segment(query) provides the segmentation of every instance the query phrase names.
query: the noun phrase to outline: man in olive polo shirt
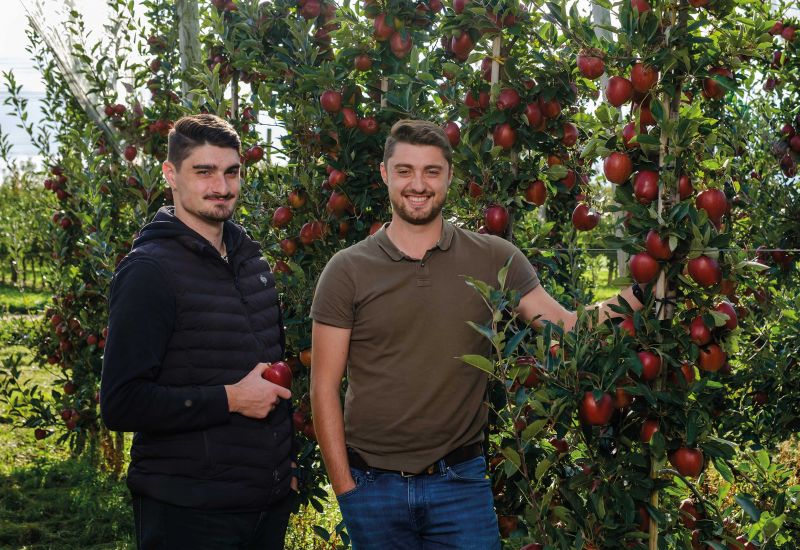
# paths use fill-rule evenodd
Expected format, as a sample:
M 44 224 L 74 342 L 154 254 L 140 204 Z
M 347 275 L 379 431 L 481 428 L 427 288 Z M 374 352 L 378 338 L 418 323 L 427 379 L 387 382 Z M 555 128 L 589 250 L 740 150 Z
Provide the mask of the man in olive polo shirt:
M 479 295 L 465 283 L 464 275 L 495 282 L 499 270 L 511 258 L 506 285 L 523 295 L 518 311 L 525 319 L 562 323 L 568 331 L 576 324 L 576 313 L 565 310 L 540 286 L 534 269 L 518 249 L 502 238 L 470 232 L 443 220 L 441 212 L 452 176 L 452 153 L 445 133 L 432 122 L 407 120 L 396 123 L 387 139 L 381 171 L 393 209 L 392 221 L 368 239 L 339 252 L 329 261 L 318 283 L 310 315 L 313 319 L 311 399 L 317 437 L 354 549 L 395 548 L 406 550 L 429 547 L 486 550 L 500 548 L 496 516 L 481 445 L 488 412 L 484 401 L 487 375 L 457 359 L 464 354 L 485 354 L 487 341 L 467 325 L 467 321 L 486 322 L 491 314 Z M 339 393 L 345 367 L 349 376 L 343 416 Z M 609 307 L 617 298 L 596 305 L 602 318 L 614 316 Z M 622 294 L 629 303 L 639 304 L 629 288 Z

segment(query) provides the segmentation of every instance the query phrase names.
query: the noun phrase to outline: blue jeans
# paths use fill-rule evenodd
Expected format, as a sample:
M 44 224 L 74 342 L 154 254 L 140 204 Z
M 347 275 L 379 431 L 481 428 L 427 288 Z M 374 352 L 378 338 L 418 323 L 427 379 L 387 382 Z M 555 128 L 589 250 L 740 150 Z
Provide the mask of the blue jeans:
M 500 543 L 497 519 L 493 506 L 493 498 L 484 457 L 480 456 L 449 468 L 440 460 L 436 473 L 405 477 L 397 473 L 350 468 L 357 487 L 336 497 L 354 550 L 390 549 L 407 550 L 421 549 L 500 550 Z

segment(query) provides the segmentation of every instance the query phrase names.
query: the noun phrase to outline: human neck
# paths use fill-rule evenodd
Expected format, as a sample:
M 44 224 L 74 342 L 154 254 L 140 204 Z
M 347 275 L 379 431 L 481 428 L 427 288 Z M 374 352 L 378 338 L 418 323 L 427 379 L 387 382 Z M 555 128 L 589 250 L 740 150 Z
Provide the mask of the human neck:
M 176 206 L 175 211 L 175 216 L 183 223 L 191 229 L 203 237 L 222 255 L 226 255 L 223 240 L 223 222 L 209 222 L 192 215 Z
M 439 216 L 429 223 L 422 225 L 417 225 L 409 223 L 403 220 L 396 215 L 393 215 L 392 220 L 387 229 L 387 234 L 392 243 L 407 256 L 415 259 L 419 259 L 423 258 L 426 252 L 435 246 L 441 237 L 443 225 L 443 218 Z

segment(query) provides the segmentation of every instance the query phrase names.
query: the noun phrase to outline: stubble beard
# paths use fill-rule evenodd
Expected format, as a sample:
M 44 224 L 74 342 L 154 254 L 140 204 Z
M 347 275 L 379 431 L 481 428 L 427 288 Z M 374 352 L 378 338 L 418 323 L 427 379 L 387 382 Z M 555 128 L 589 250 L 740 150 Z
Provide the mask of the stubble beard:
M 393 211 L 395 213 L 404 221 L 413 225 L 426 225 L 437 219 L 440 215 L 444 204 L 444 196 L 437 202 L 432 202 L 430 211 L 425 215 L 421 216 L 413 214 L 407 210 L 402 202 L 398 203 L 392 200 L 391 202 Z
M 207 222 L 216 223 L 222 223 L 231 219 L 237 205 L 237 201 L 235 200 L 230 206 L 221 204 L 213 206 L 210 210 L 205 210 L 197 211 L 197 215 Z M 224 198 L 233 198 L 233 196 L 227 196 Z M 214 196 L 205 198 L 219 198 Z

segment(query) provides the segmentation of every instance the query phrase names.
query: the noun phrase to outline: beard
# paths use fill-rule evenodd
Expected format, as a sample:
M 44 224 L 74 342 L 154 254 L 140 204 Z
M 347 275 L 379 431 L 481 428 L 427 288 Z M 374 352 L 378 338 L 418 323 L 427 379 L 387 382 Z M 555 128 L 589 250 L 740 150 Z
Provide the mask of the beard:
M 433 200 L 430 206 L 430 210 L 426 212 L 422 211 L 411 211 L 407 210 L 403 201 L 397 202 L 390 198 L 393 211 L 403 220 L 408 223 L 414 225 L 425 225 L 437 219 L 440 215 L 445 201 L 445 197 L 441 197 L 437 202 L 434 195 L 430 196 Z
M 216 223 L 220 223 L 230 220 L 236 207 L 236 200 L 232 204 L 228 205 L 219 204 L 212 207 L 211 209 L 198 211 L 197 215 L 206 221 Z M 234 198 L 234 195 L 230 194 L 223 196 L 209 196 L 204 198 L 223 198 L 227 199 Z

